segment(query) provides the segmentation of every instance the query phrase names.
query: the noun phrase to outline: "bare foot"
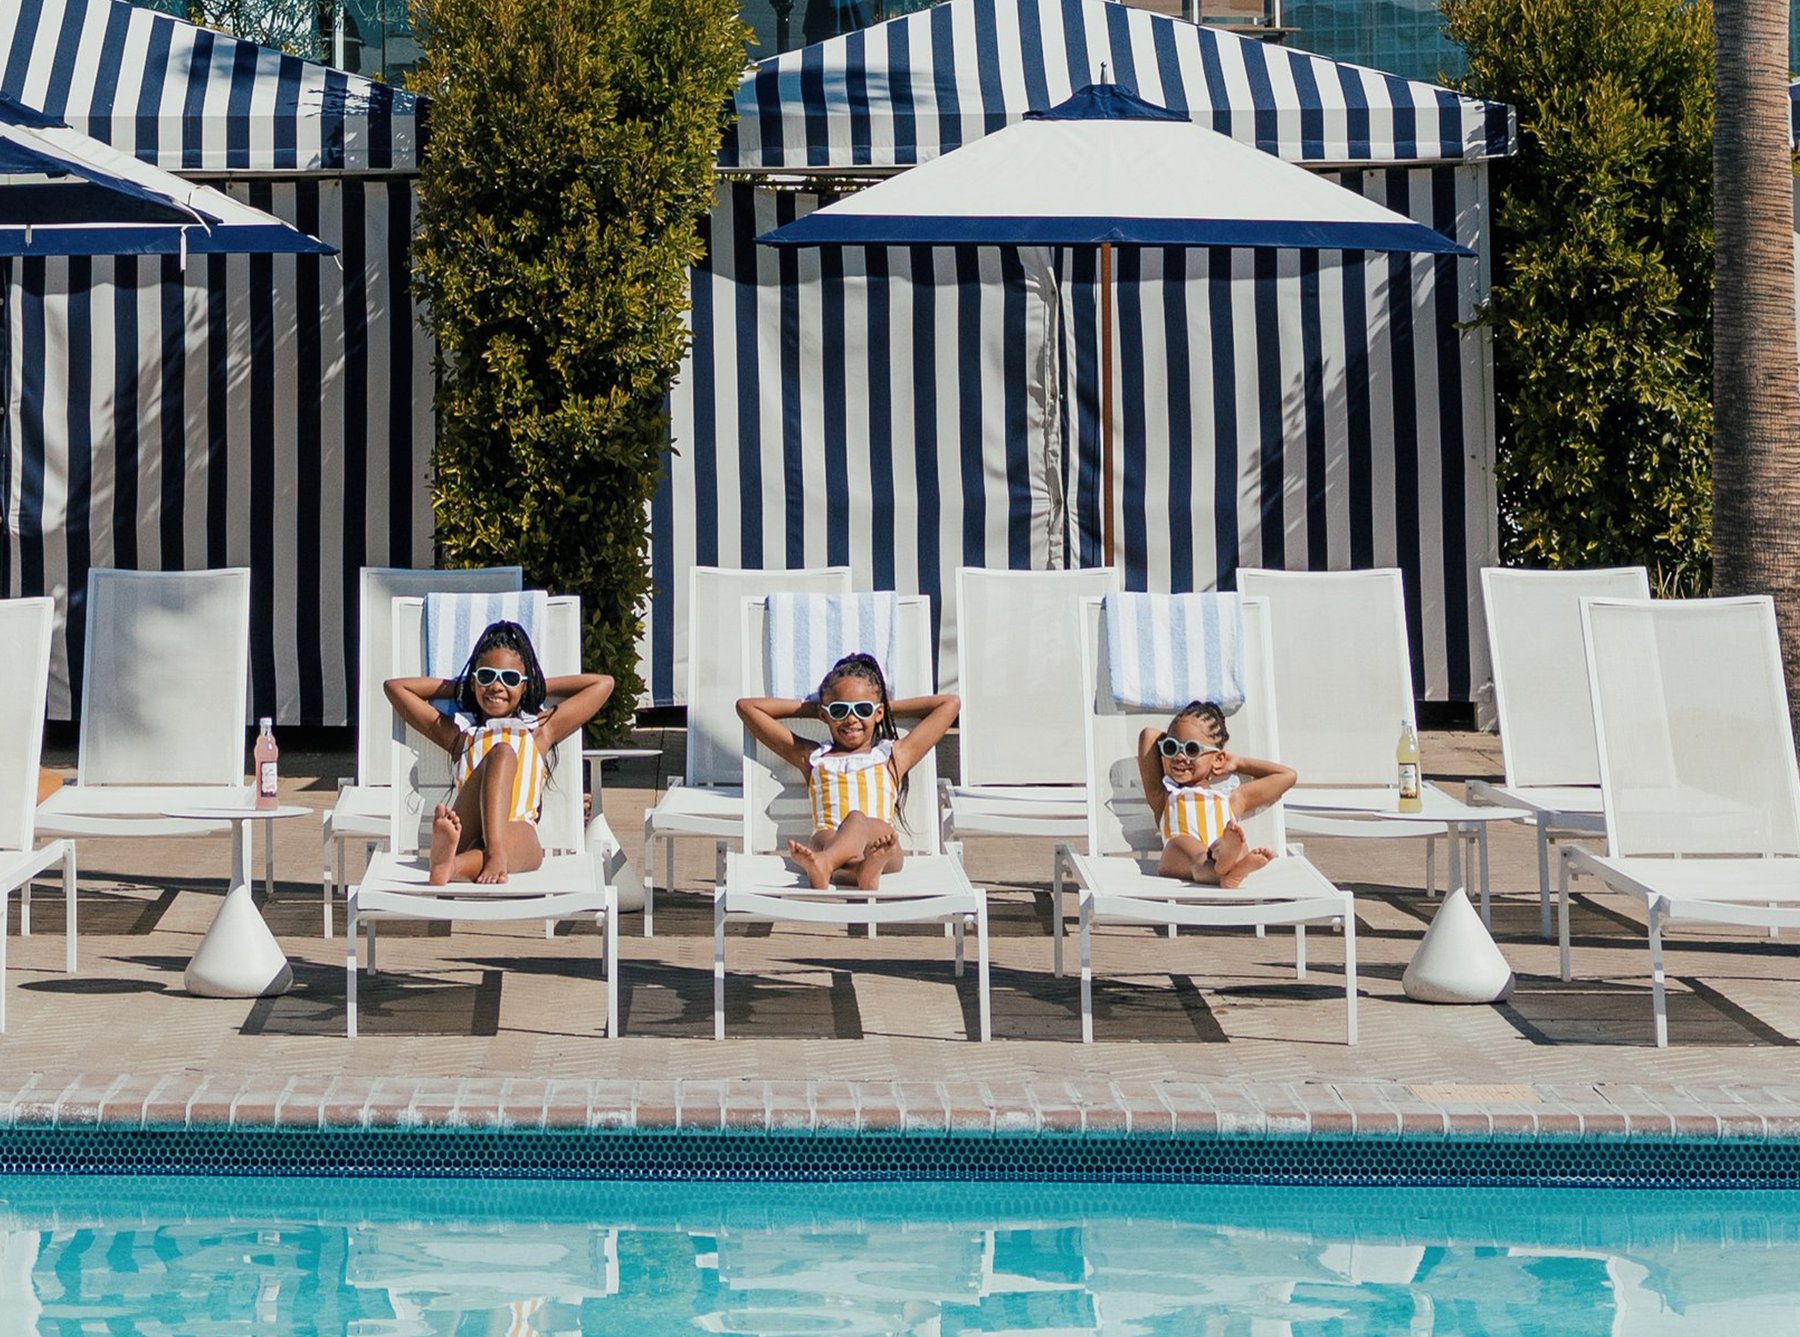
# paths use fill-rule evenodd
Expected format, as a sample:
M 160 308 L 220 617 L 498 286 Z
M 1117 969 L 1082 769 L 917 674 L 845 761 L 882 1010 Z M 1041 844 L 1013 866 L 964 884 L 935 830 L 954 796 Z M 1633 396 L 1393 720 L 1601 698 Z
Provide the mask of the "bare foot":
M 1217 871 L 1221 874 L 1243 857 L 1247 849 L 1247 843 L 1242 829 L 1236 820 L 1228 821 L 1224 831 L 1207 851 L 1208 855 Z
M 798 865 L 813 889 L 824 889 L 830 885 L 830 874 L 820 859 L 817 851 L 797 840 L 790 840 L 788 848 L 790 859 Z
M 890 831 L 871 840 L 865 845 L 857 873 L 856 882 L 858 889 L 868 891 L 876 889 L 885 870 L 891 853 L 897 842 L 895 834 Z
M 434 810 L 429 858 L 429 884 L 444 885 L 449 882 L 462 832 L 460 820 L 451 805 L 439 804 Z
M 504 855 L 496 851 L 486 851 L 483 865 L 475 880 L 478 884 L 498 884 L 508 881 L 508 870 Z
M 1265 849 L 1248 850 L 1227 869 L 1222 870 L 1220 874 L 1220 886 L 1224 888 L 1236 888 L 1242 885 L 1249 875 L 1266 866 L 1273 858 L 1273 852 Z

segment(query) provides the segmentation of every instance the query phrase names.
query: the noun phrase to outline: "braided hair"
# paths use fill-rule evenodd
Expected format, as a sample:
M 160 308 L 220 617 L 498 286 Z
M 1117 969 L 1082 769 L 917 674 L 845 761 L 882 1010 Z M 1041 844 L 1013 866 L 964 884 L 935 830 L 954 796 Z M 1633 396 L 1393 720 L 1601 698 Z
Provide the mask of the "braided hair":
M 898 741 L 898 733 L 891 707 L 889 690 L 880 664 L 874 656 L 863 652 L 853 652 L 837 661 L 820 682 L 817 694 L 821 699 L 829 687 L 845 678 L 856 678 L 871 684 L 877 691 L 881 710 L 874 724 L 875 741 Z M 890 758 L 888 765 L 896 770 L 896 813 L 904 827 L 904 807 L 908 790 L 908 776 L 898 773 L 896 763 Z
M 1221 706 L 1216 703 L 1195 700 L 1182 707 L 1171 720 L 1171 729 L 1175 721 L 1185 718 L 1192 718 L 1205 724 L 1209 724 L 1216 736 L 1217 744 L 1222 747 L 1229 739 L 1225 714 Z
M 479 636 L 457 681 L 457 706 L 483 723 L 487 718 L 479 706 L 473 675 L 483 656 L 491 650 L 502 649 L 515 653 L 522 662 L 525 678 L 523 695 L 518 706 L 519 712 L 534 714 L 541 711 L 547 696 L 547 681 L 529 637 L 522 626 L 515 622 L 502 620 L 488 625 Z

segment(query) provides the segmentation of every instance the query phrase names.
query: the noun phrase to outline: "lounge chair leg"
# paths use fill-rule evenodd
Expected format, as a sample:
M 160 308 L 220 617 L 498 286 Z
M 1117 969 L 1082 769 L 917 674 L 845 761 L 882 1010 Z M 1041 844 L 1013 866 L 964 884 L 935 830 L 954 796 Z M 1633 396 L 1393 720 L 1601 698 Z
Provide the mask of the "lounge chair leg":
M 867 925 L 867 937 L 874 940 L 877 936 L 877 925 L 872 919 Z M 867 903 L 872 909 L 876 903 L 874 899 L 870 899 Z
M 714 921 L 713 1004 L 713 1029 L 715 1041 L 724 1039 L 725 1021 L 724 1006 L 726 905 L 723 887 L 715 892 Z
M 603 955 L 603 968 L 607 981 L 607 1013 L 606 1036 L 610 1039 L 617 1039 L 622 1029 L 619 1010 L 619 986 L 617 952 L 619 909 L 616 889 L 608 887 L 604 912 L 597 917 L 598 925 L 604 936 Z
M 1353 903 L 1342 919 L 1344 940 L 1346 1003 L 1347 1007 L 1347 1044 L 1353 1046 L 1357 1044 L 1357 992 L 1356 931 Z
M 979 1040 L 986 1043 L 991 1037 L 991 1002 L 988 921 L 986 903 L 984 896 L 976 911 L 979 1032 Z
M 1058 845 L 1053 858 L 1052 901 L 1053 971 L 1055 978 L 1063 977 L 1063 943 L 1064 935 L 1063 906 L 1066 846 Z
M 1571 980 L 1570 918 L 1569 887 L 1570 873 L 1567 849 L 1559 852 L 1558 924 L 1559 966 L 1561 980 L 1567 982 Z
M 357 929 L 358 910 L 356 893 L 352 891 L 347 895 L 345 925 L 346 1015 L 346 1038 L 354 1039 L 357 1035 L 358 948 Z
M 673 837 L 664 837 L 665 887 L 671 894 L 675 888 L 675 843 Z M 644 931 L 645 937 L 653 937 L 653 923 L 650 903 L 647 898 Z
M 1541 935 L 1548 940 L 1552 933 L 1550 879 L 1549 869 L 1550 831 L 1547 814 L 1539 813 L 1536 820 L 1536 832 L 1539 878 L 1540 882 L 1540 921 Z
M 1091 1043 L 1093 1039 L 1091 948 L 1091 900 L 1086 894 L 1080 898 L 1079 912 L 1080 1004 L 1083 1043 Z
M 554 941 L 554 935 L 555 921 L 548 918 L 544 920 L 544 931 L 546 941 Z
M 329 941 L 333 935 L 333 902 L 336 890 L 343 882 L 344 860 L 344 842 L 328 835 L 326 857 L 328 862 L 322 888 L 323 937 Z
M 1648 905 L 1648 935 L 1652 972 L 1655 1043 L 1659 1049 L 1667 1046 L 1666 990 L 1662 951 L 1661 923 L 1662 909 L 1659 898 L 1651 898 Z
M 1306 928 L 1304 924 L 1295 924 L 1295 946 L 1296 980 L 1305 981 L 1307 974 L 1306 939 Z
M 372 976 L 378 973 L 376 961 L 376 921 L 372 919 L 367 921 L 365 929 L 366 934 L 367 972 Z
M 65 901 L 65 972 L 72 974 L 77 971 L 77 887 L 76 844 L 71 841 L 65 843 L 62 859 L 63 886 Z M 0 922 L 0 931 L 5 927 Z
M 963 916 L 954 915 L 944 922 L 954 941 L 954 976 L 959 979 L 963 977 L 965 970 L 965 939 L 966 933 Z
M 642 931 L 645 937 L 652 936 L 653 918 L 653 904 L 655 889 L 655 869 L 654 856 L 655 838 L 647 817 L 643 850 L 643 859 L 639 866 L 642 870 L 645 900 L 643 910 Z

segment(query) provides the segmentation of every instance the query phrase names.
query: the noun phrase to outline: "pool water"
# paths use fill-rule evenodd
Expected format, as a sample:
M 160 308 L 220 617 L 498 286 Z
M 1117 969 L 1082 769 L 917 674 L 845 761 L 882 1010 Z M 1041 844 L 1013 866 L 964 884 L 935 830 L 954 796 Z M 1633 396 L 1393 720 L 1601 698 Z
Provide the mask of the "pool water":
M 1527 1334 L 1800 1332 L 1800 1193 L 1566 1190 L 1341 1189 L 935 1183 L 859 1185 L 400 1180 L 0 1177 L 0 1334 L 165 1333 L 535 1334 L 540 1333 L 946 1334 L 961 1333 Z

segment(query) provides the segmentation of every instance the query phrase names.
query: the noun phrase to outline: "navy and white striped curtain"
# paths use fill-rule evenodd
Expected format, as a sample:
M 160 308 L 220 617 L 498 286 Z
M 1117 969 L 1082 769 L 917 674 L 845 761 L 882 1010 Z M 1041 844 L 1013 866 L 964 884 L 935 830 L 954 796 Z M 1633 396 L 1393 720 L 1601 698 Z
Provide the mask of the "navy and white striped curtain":
M 6 452 L 3 487 L 6 593 L 56 595 L 62 617 L 53 658 L 50 716 L 78 714 L 86 570 L 96 564 L 171 570 L 246 564 L 252 571 L 252 711 L 286 723 L 347 724 L 355 703 L 358 578 L 362 564 L 429 565 L 433 554 L 427 473 L 432 445 L 432 344 L 419 324 L 409 285 L 419 107 L 407 94 L 114 0 L 15 0 L 0 7 L 0 90 L 154 164 L 211 182 L 340 248 L 334 257 L 194 257 L 184 274 L 174 259 L 31 261 L 12 265 L 6 295 Z
M 685 572 L 694 563 L 776 568 L 847 561 L 860 585 L 933 595 L 941 678 L 954 682 L 953 573 L 958 564 L 1035 568 L 1100 562 L 1097 256 L 1079 251 L 894 249 L 774 252 L 753 239 L 823 201 L 755 184 L 761 173 L 829 176 L 834 168 L 904 168 L 991 132 L 1106 72 L 1149 99 L 1333 178 L 1485 253 L 1486 158 L 1511 151 L 1508 108 L 1099 0 L 957 0 L 760 64 L 742 85 L 720 165 L 743 176 L 721 187 L 693 288 L 694 346 L 671 399 L 673 451 L 653 522 L 654 595 L 643 663 L 656 702 L 680 702 L 686 677 Z M 1117 255 L 1116 481 L 1123 579 L 1133 589 L 1229 588 L 1242 565 L 1332 568 L 1396 564 L 1406 572 L 1417 690 L 1432 699 L 1469 700 L 1487 680 L 1476 572 L 1496 554 L 1489 341 L 1468 323 L 1485 293 L 1486 261 L 1354 255 L 1175 250 Z

